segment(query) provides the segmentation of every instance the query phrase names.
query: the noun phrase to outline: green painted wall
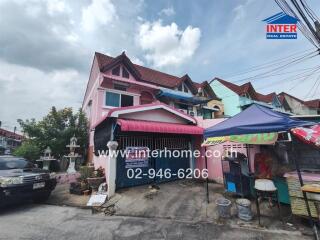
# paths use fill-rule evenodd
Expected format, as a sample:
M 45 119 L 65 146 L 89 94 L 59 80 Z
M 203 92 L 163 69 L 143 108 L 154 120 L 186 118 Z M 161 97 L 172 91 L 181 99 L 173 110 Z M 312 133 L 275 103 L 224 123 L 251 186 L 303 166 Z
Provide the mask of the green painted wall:
M 226 87 L 218 81 L 217 80 L 213 80 L 210 85 L 213 90 L 218 97 L 221 98 L 224 105 L 224 114 L 229 116 L 233 116 L 241 112 L 240 103 L 240 97 L 235 93 L 228 88 Z

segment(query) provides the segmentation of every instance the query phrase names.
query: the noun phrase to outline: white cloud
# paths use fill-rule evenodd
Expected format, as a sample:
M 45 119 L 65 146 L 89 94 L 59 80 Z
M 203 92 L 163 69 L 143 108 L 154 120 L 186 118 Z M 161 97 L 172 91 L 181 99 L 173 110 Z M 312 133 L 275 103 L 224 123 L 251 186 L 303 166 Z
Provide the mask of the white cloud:
M 233 22 L 236 22 L 243 19 L 247 16 L 246 13 L 250 5 L 251 4 L 255 1 L 253 0 L 247 0 L 246 2 L 235 7 L 232 11 L 235 15 L 234 14 Z
M 60 0 L 49 0 L 51 1 L 47 1 L 47 6 L 48 12 L 51 16 L 52 15 L 56 13 L 62 13 L 67 11 L 71 11 L 69 7 L 67 7 L 64 1 Z
M 16 120 L 20 118 L 24 119 L 29 118 L 33 118 L 40 119 L 49 111 L 50 107 L 54 105 L 58 108 L 69 107 L 79 108 L 81 105 L 82 95 L 75 92 L 84 92 L 87 76 L 84 75 L 75 70 L 57 70 L 49 72 L 45 72 L 32 67 L 25 67 L 0 61 L 0 100 L 3 105 L 0 109 L 0 116 L 8 123 L 10 127 L 17 126 Z
M 232 21 L 237 21 L 242 19 L 244 18 L 246 14 L 244 5 L 239 5 L 233 9 L 233 11 L 235 14 L 234 20 Z
M 171 6 L 172 7 L 165 8 L 160 11 L 159 14 L 160 15 L 172 16 L 175 15 L 175 11 L 173 7 Z
M 211 62 L 207 59 L 204 59 L 202 62 L 203 65 L 207 65 Z
M 79 41 L 79 36 L 75 33 L 71 33 L 67 35 L 66 34 L 65 40 L 70 43 L 75 43 Z
M 135 64 L 143 66 L 144 64 L 144 62 L 140 59 L 137 57 L 133 57 L 135 56 L 131 57 L 129 55 L 130 60 Z
M 25 9 L 27 15 L 34 18 L 37 18 L 40 14 L 43 9 L 42 8 L 40 5 L 33 4 L 31 5 L 27 5 L 27 7 Z
M 139 58 L 131 54 L 130 51 L 129 51 L 126 49 L 122 49 L 122 52 L 126 52 L 125 53 L 132 63 L 133 62 L 135 64 L 143 66 L 144 64 L 144 62 Z M 106 54 L 106 55 L 112 56 L 111 54 L 107 53 Z
M 111 1 L 112 0 L 93 0 L 91 4 L 88 6 L 82 9 L 82 24 L 83 28 L 87 31 L 92 31 L 94 30 L 101 25 L 105 25 L 117 18 L 116 8 L 115 7 Z
M 162 25 L 161 20 L 152 23 L 148 22 L 142 23 L 139 27 L 137 38 L 138 45 L 145 51 L 145 58 L 150 62 L 156 67 L 162 67 L 172 65 L 178 66 L 182 64 L 192 57 L 199 45 L 201 34 L 200 29 L 189 26 L 183 31 L 179 29 L 176 23 L 171 23 L 171 25 Z

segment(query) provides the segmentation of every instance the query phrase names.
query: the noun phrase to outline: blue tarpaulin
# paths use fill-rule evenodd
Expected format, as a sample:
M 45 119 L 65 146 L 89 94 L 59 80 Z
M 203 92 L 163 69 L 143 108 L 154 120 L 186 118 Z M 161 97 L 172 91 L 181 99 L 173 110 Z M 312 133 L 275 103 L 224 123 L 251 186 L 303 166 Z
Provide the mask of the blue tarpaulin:
M 286 114 L 278 112 L 266 107 L 256 104 L 254 104 L 249 107 L 235 116 L 207 129 L 205 129 L 204 134 L 205 138 L 211 137 L 236 135 L 247 134 L 264 133 L 277 132 L 287 131 L 291 129 L 296 127 L 307 126 L 315 125 L 317 123 L 295 119 L 290 117 Z
M 157 95 L 159 97 L 167 97 L 178 100 L 183 101 L 189 103 L 195 104 L 199 104 L 204 103 L 210 101 L 210 99 L 206 98 L 194 97 L 192 94 L 174 90 L 170 89 L 162 88 Z

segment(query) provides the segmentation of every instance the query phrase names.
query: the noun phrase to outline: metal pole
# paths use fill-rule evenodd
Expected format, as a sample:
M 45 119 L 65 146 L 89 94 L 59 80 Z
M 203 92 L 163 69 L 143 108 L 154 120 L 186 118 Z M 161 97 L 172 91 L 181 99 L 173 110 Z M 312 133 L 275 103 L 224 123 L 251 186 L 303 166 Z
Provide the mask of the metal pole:
M 209 183 L 209 179 L 207 176 L 206 181 L 206 193 L 207 203 L 209 203 L 209 186 L 208 188 Z M 204 148 L 205 152 L 205 166 L 208 171 L 207 157 L 206 153 L 207 149 L 206 147 Z
M 251 168 L 250 155 L 250 145 L 248 144 L 246 144 L 246 148 L 247 158 L 248 164 L 249 174 L 251 174 L 253 172 Z
M 319 238 L 316 225 L 315 225 L 313 220 L 312 217 L 309 204 L 307 197 L 306 192 L 302 191 L 303 197 L 306 205 L 309 221 L 309 223 L 312 228 L 314 232 L 315 238 L 317 240 L 319 240 Z M 292 141 L 291 145 L 291 149 L 293 154 L 293 158 L 296 169 L 298 176 L 301 188 L 304 185 L 303 180 L 301 173 L 299 164 L 297 158 L 296 160 L 296 155 L 294 145 L 293 147 L 294 141 Z

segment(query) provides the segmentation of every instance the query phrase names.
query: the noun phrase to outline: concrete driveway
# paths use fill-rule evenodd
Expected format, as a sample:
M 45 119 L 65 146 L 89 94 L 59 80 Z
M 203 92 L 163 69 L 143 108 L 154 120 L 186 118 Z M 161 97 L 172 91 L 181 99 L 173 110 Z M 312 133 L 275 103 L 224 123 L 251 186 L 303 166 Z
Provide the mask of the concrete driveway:
M 258 219 L 254 217 L 252 221 L 248 222 L 240 220 L 237 216 L 237 211 L 235 202 L 237 198 L 233 196 L 225 196 L 223 184 L 209 183 L 209 203 L 207 203 L 206 198 L 205 183 L 189 180 L 181 180 L 158 185 L 160 190 L 151 189 L 147 186 L 141 186 L 120 190 L 117 195 L 111 200 L 115 202 L 116 216 L 125 216 L 149 218 L 174 219 L 178 221 L 201 222 L 208 222 L 218 224 L 227 224 L 231 226 L 243 226 L 255 229 L 267 229 L 273 231 L 301 231 L 310 235 L 311 230 L 308 225 L 302 222 L 301 218 L 297 218 L 291 215 L 290 207 L 287 205 L 282 205 L 281 209 L 283 220 L 279 217 L 279 213 L 277 207 L 270 208 L 268 201 L 265 201 L 260 204 L 261 212 L 261 227 L 258 223 Z M 219 197 L 227 197 L 232 203 L 231 213 L 232 217 L 228 219 L 219 219 L 216 202 Z M 252 205 L 253 214 L 256 216 L 256 208 L 253 200 Z
M 23 206 L 11 208 L 4 211 L 0 212 L 0 239 L 30 239 L 34 240 L 53 239 L 67 240 L 92 239 L 96 240 L 103 239 L 107 240 L 111 239 L 118 240 L 132 239 L 136 240 L 177 239 L 191 240 L 198 239 L 202 240 L 213 239 L 236 239 L 240 240 L 245 239 L 289 239 L 293 240 L 312 239 L 302 235 L 297 232 L 261 230 L 255 230 L 233 226 L 201 222 L 198 223 L 168 219 L 109 216 L 105 216 L 101 214 L 92 215 L 90 210 L 71 207 L 66 207 L 47 205 L 23 205 Z
M 180 220 L 195 221 L 202 221 L 207 219 L 207 204 L 205 200 L 206 198 L 204 184 L 202 183 L 183 180 L 173 182 L 165 183 L 158 185 L 159 189 L 151 189 L 147 186 L 141 186 L 120 190 L 115 197 L 118 201 L 116 203 L 116 215 L 125 216 L 168 218 Z M 211 192 L 221 192 L 221 185 L 210 184 L 210 188 Z M 211 196 L 212 201 L 217 197 Z
M 223 197 L 224 189 L 221 184 L 209 183 L 210 201 L 208 205 L 206 198 L 205 183 L 196 181 L 186 180 L 179 181 L 169 182 L 158 185 L 159 189 L 151 188 L 147 185 L 118 190 L 117 194 L 106 203 L 107 206 L 114 205 L 112 212 L 115 216 L 122 217 L 134 217 L 150 219 L 158 219 L 180 221 L 192 223 L 196 224 L 201 223 L 225 224 L 234 227 L 244 227 L 257 230 L 300 232 L 310 234 L 310 227 L 306 224 L 301 224 L 301 219 L 292 217 L 289 206 L 282 206 L 282 214 L 284 218 L 284 224 L 281 220 L 278 215 L 277 207 L 269 208 L 267 200 L 261 204 L 261 208 L 262 218 L 261 216 L 262 227 L 258 225 L 258 220 L 255 218 L 249 222 L 242 221 L 237 217 L 236 198 L 231 196 L 225 196 L 233 202 L 232 212 L 232 217 L 229 219 L 219 219 L 215 202 L 219 197 Z M 69 194 L 67 185 L 61 185 L 56 188 L 49 200 L 47 204 L 85 207 L 88 200 L 88 196 L 79 196 Z M 256 212 L 254 202 L 252 208 L 254 215 Z M 293 225 L 287 223 L 293 223 Z

